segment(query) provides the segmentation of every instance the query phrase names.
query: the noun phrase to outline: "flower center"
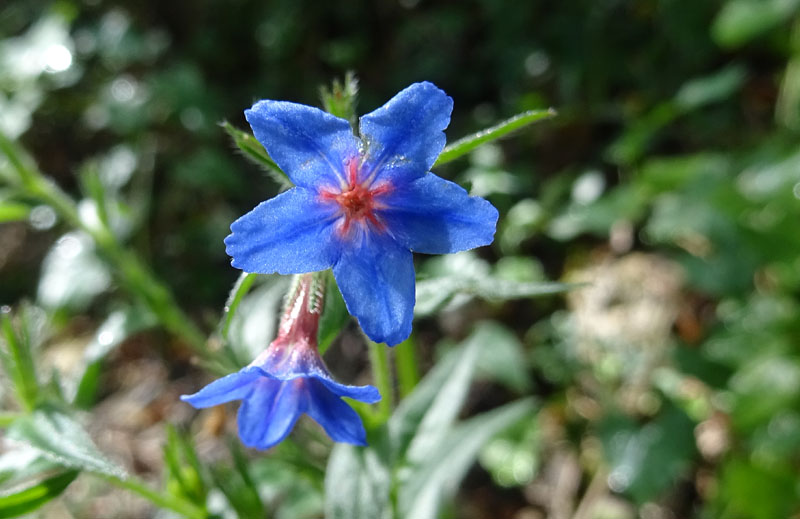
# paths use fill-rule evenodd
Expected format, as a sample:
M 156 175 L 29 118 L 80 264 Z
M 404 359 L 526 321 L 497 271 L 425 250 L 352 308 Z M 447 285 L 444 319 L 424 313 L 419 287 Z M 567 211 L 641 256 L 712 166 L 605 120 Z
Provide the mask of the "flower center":
M 342 220 L 339 230 L 342 235 L 348 235 L 353 224 L 368 225 L 377 231 L 385 231 L 385 225 L 376 214 L 374 210 L 386 207 L 380 200 L 381 196 L 391 191 L 391 184 L 383 183 L 372 185 L 370 179 L 359 183 L 359 164 L 357 159 L 352 159 L 347 163 L 348 177 L 347 182 L 339 192 L 323 190 L 320 194 L 322 199 L 332 201 L 338 204 Z
M 367 217 L 372 213 L 373 207 L 373 195 L 368 189 L 360 185 L 349 186 L 348 189 L 337 195 L 336 200 L 340 205 L 346 216 L 351 219 L 359 219 Z

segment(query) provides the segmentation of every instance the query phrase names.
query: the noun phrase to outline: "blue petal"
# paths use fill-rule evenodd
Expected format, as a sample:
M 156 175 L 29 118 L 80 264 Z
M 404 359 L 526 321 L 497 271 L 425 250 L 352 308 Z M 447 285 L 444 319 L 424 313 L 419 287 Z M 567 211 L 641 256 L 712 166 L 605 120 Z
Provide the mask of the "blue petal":
M 326 432 L 334 441 L 362 445 L 366 445 L 366 433 L 359 415 L 338 396 L 330 392 L 326 386 L 315 380 L 310 380 L 307 387 L 309 398 L 308 414 L 323 427 Z
M 280 442 L 288 435 L 298 418 L 306 409 L 305 388 L 300 381 L 284 382 L 268 378 L 262 377 L 255 384 L 253 391 L 249 397 L 244 400 L 239 410 L 237 418 L 240 438 L 246 446 L 261 449 L 267 449 Z
M 390 180 L 396 185 L 415 179 L 429 171 L 443 148 L 446 140 L 443 130 L 448 126 L 453 105 L 453 100 L 433 84 L 427 82 L 413 84 L 400 92 L 379 109 L 361 117 L 360 122 L 360 133 L 366 145 L 366 167 L 371 171 L 376 171 L 376 179 Z
M 362 230 L 358 235 L 352 237 L 352 242 L 343 247 L 342 255 L 333 267 L 333 272 L 349 313 L 357 318 L 360 325 L 369 338 L 376 342 L 385 342 L 390 345 L 398 344 L 410 335 L 413 309 L 415 298 L 415 277 L 411 252 L 397 243 L 388 234 Z
M 358 156 L 358 141 L 354 135 L 348 121 L 329 114 L 319 109 L 304 105 L 281 101 L 263 100 L 258 102 L 250 109 L 245 111 L 245 117 L 252 127 L 256 138 L 262 143 L 273 160 L 277 163 L 296 185 L 308 187 L 318 186 L 322 183 L 331 186 L 340 186 L 340 179 L 344 179 L 345 164 L 347 160 Z
M 452 253 L 490 244 L 494 237 L 499 212 L 486 200 L 479 197 L 470 197 L 464 189 L 431 173 L 415 181 L 395 189 L 384 202 L 389 208 L 378 211 L 395 239 L 413 251 L 430 254 L 441 254 Z
M 381 400 L 381 396 L 376 387 L 370 385 L 362 386 L 353 386 L 341 384 L 328 377 L 316 376 L 317 380 L 326 386 L 328 390 L 337 395 L 351 398 L 366 403 L 374 403 Z
M 231 224 L 232 234 L 225 239 L 226 251 L 232 258 L 232 265 L 247 272 L 291 274 L 323 270 L 329 268 L 335 260 L 335 244 L 332 239 L 332 230 L 334 211 L 330 204 L 320 204 L 313 192 L 303 188 L 294 188 L 260 204 Z
M 261 377 L 260 371 L 250 368 L 246 368 L 238 372 L 228 375 L 209 384 L 196 393 L 189 395 L 182 395 L 180 398 L 196 408 L 205 408 L 244 398 L 252 391 L 252 383 Z

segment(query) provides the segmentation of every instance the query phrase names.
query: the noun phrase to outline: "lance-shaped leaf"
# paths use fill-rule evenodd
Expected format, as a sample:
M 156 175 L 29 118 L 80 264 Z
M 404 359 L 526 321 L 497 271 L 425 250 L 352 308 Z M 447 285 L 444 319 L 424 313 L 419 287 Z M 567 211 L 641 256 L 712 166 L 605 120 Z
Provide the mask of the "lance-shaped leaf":
M 578 284 L 554 282 L 517 282 L 506 280 L 492 276 L 485 276 L 481 278 L 463 277 L 454 275 L 419 281 L 416 286 L 416 297 L 415 316 L 421 317 L 433 314 L 452 300 L 455 295 L 462 294 L 476 296 L 486 300 L 495 301 L 536 297 L 564 293 L 579 286 Z
M 332 519 L 392 519 L 390 496 L 391 490 L 391 475 L 386 461 L 375 448 L 360 448 L 346 444 L 337 444 L 331 454 L 325 479 L 326 503 L 325 517 Z
M 36 450 L 46 458 L 61 466 L 73 469 L 83 470 L 123 480 L 126 476 L 125 470 L 109 460 L 100 452 L 82 426 L 69 416 L 57 410 L 44 408 L 36 410 L 31 414 L 18 419 L 7 430 L 7 438 L 24 444 Z
M 433 167 L 439 166 L 456 159 L 484 144 L 501 138 L 514 131 L 536 122 L 556 116 L 556 112 L 552 108 L 547 110 L 531 110 L 523 112 L 503 121 L 496 125 L 460 139 L 446 146 L 441 153 Z
M 398 507 L 401 517 L 420 519 L 434 519 L 439 516 L 439 510 L 443 500 L 454 495 L 467 471 L 474 462 L 480 450 L 493 436 L 521 420 L 533 412 L 534 404 L 531 398 L 508 404 L 502 407 L 474 417 L 452 428 L 429 453 L 426 460 L 409 471 L 398 493 Z

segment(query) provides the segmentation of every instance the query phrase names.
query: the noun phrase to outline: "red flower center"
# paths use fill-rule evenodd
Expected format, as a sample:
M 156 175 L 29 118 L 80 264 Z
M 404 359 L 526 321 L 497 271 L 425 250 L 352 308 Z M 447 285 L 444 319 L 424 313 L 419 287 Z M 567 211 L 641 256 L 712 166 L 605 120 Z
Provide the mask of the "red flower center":
M 333 201 L 338 204 L 342 220 L 339 231 L 342 235 L 347 235 L 354 224 L 369 225 L 376 231 L 385 231 L 385 226 L 375 211 L 386 206 L 380 202 L 380 198 L 391 190 L 391 184 L 384 182 L 373 185 L 370 178 L 359 183 L 359 163 L 357 159 L 351 159 L 347 164 L 348 175 L 347 184 L 338 192 L 334 191 L 322 190 L 320 195 L 323 200 Z

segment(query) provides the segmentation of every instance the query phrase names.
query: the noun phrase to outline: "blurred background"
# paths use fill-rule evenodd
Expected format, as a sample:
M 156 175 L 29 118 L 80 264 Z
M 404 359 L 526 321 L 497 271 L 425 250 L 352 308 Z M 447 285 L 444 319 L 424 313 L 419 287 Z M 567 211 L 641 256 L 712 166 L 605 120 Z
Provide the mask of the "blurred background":
M 247 130 L 242 111 L 262 97 L 318 105 L 320 87 L 352 70 L 360 80 L 359 113 L 370 112 L 413 81 L 432 80 L 455 101 L 449 142 L 524 110 L 553 107 L 559 115 L 436 171 L 495 203 L 501 216 L 494 245 L 471 253 L 417 261 L 421 276 L 445 275 L 520 282 L 558 280 L 590 283 L 564 296 L 530 299 L 455 296 L 416 322 L 416 348 L 424 370 L 464 340 L 482 340 L 484 353 L 499 358 L 473 385 L 463 417 L 532 393 L 540 400 L 537 414 L 488 442 L 442 518 L 574 519 L 782 518 L 800 515 L 800 307 L 800 145 L 800 2 L 793 0 L 422 0 L 323 2 L 292 0 L 57 1 L 5 0 L 0 5 L 0 131 L 25 145 L 44 172 L 75 197 L 88 170 L 100 179 L 110 202 L 113 229 L 173 288 L 180 303 L 204 330 L 212 330 L 238 273 L 229 266 L 222 242 L 233 220 L 280 188 L 234 148 L 220 121 Z M 119 306 L 120 289 L 86 240 L 68 230 L 51 207 L 15 199 L 0 210 L 0 305 L 31 301 L 46 311 L 52 336 L 43 349 L 44 366 L 68 380 L 103 320 Z M 135 473 L 158 478 L 165 421 L 187 428 L 194 412 L 176 399 L 208 379 L 171 335 L 153 330 L 134 334 L 107 355 L 89 430 L 100 446 Z M 81 477 L 61 499 L 38 512 L 41 517 L 153 518 L 149 505 Z M 264 480 L 274 487 L 274 517 L 322 517 L 320 474 L 265 470 Z M 334 373 L 349 381 L 364 376 L 364 351 L 353 328 L 336 341 L 326 357 Z M 201 455 L 212 458 L 214 441 L 234 420 L 221 409 L 200 416 Z M 273 291 L 263 290 L 260 305 L 276 300 Z M 247 329 L 257 339 L 272 332 Z M 0 202 L 12 195 L 0 188 Z

